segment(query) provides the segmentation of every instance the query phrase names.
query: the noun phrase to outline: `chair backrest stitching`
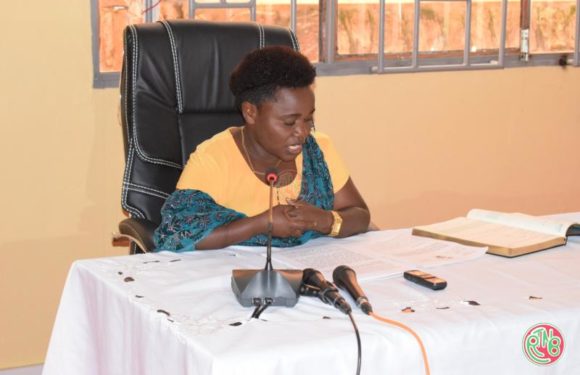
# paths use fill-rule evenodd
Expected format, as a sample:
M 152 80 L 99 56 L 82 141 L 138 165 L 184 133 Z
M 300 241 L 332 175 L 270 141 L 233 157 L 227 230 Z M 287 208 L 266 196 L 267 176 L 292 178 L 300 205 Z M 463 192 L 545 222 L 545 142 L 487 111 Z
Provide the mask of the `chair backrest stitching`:
M 131 110 L 132 116 L 132 121 L 134 125 L 136 122 L 135 116 L 136 100 L 136 85 L 137 75 L 138 45 L 138 41 L 137 32 L 134 25 L 130 25 L 130 29 L 132 33 L 133 37 L 133 50 L 132 73 L 132 96 L 131 100 L 132 106 Z M 136 127 L 133 126 L 134 131 L 133 134 L 134 138 L 137 139 Z
M 129 147 L 128 154 L 128 158 L 127 165 L 125 170 L 126 174 L 126 177 L 124 177 L 124 181 L 129 178 L 130 178 L 132 169 L 132 159 L 133 149 L 132 142 L 130 142 Z M 123 193 L 122 206 L 128 210 L 129 212 L 133 213 L 133 212 L 132 208 L 128 205 L 127 198 L 128 189 L 127 185 L 123 182 Z
M 159 194 L 164 195 L 165 197 L 169 197 L 167 196 L 171 195 L 163 191 L 158 190 L 142 185 L 132 183 L 129 181 L 127 181 L 127 185 L 130 187 L 132 187 L 150 191 Z
M 137 129 L 135 112 L 136 104 L 136 89 L 137 73 L 138 39 L 137 33 L 136 29 L 134 25 L 129 25 L 130 29 L 134 38 L 133 49 L 133 67 L 132 98 L 133 130 L 135 142 L 135 148 L 139 156 L 144 160 L 153 164 L 169 166 L 181 170 L 182 166 L 179 164 L 159 158 L 154 158 L 147 155 L 140 147 Z
M 128 87 L 129 78 L 126 71 L 125 74 L 125 122 L 127 134 L 128 152 L 127 163 L 125 167 L 125 171 L 122 195 L 122 207 L 133 215 L 138 217 L 141 216 L 139 211 L 130 206 L 127 201 L 128 187 L 125 181 L 130 180 L 133 166 L 133 145 L 135 134 L 131 134 L 130 129 L 128 116 L 129 110 L 129 98 L 127 98 L 128 92 Z M 133 37 L 133 46 L 132 50 L 133 56 L 133 75 L 131 78 L 134 82 L 135 78 L 135 66 L 137 57 L 135 45 L 136 41 L 136 31 L 132 25 L 128 28 Z M 125 56 L 125 69 L 128 69 L 128 54 L 126 51 Z M 132 97 L 134 98 L 134 92 L 132 92 Z M 133 89 L 134 85 L 132 85 Z
M 159 198 L 163 200 L 165 200 L 168 198 L 165 196 L 163 196 L 149 191 L 136 188 L 129 188 L 128 190 L 135 192 L 138 192 L 147 195 Z
M 124 115 L 125 121 L 125 125 L 127 137 L 127 141 L 129 142 L 133 135 L 131 133 L 130 129 L 128 116 L 129 110 L 129 101 L 127 97 L 128 93 L 128 84 L 129 80 L 127 76 L 127 71 L 128 67 L 129 59 L 128 60 L 129 53 L 126 52 L 124 58 L 125 62 L 124 83 L 125 87 L 124 90 L 125 98 L 124 96 L 125 108 Z M 126 40 L 129 38 L 125 35 Z M 130 30 L 129 28 L 125 30 Z
M 137 217 L 145 218 L 145 215 L 141 211 L 136 208 L 129 205 L 127 201 L 128 187 L 123 183 L 123 192 L 122 207 L 133 215 Z M 126 170 L 127 178 L 131 178 L 130 177 L 132 171 L 134 150 L 132 141 L 129 144 L 129 152 L 128 150 L 129 159 Z
M 290 29 L 288 29 L 293 46 L 294 50 L 299 52 L 300 51 L 300 47 L 299 42 L 294 32 Z
M 263 49 L 265 46 L 265 35 L 263 26 L 261 24 L 257 24 L 257 25 L 259 29 L 259 49 Z
M 294 40 L 292 36 L 292 32 L 291 29 L 287 29 L 287 30 L 289 33 L 290 38 L 292 45 L 293 49 L 296 50 L 296 46 Z
M 161 22 L 167 31 L 170 44 L 172 52 L 172 56 L 174 68 L 174 73 L 176 86 L 177 96 L 178 111 L 181 115 L 183 112 L 183 105 L 182 100 L 181 81 L 179 64 L 176 45 L 173 33 L 171 27 L 167 21 L 163 20 Z
M 128 150 L 127 155 L 128 155 L 127 160 L 125 167 L 123 180 L 122 191 L 122 197 L 121 201 L 122 207 L 126 208 L 126 188 L 127 190 L 126 182 L 130 177 L 131 164 L 130 155 L 131 151 L 132 135 L 130 129 L 128 117 L 129 107 L 129 102 L 127 97 L 128 93 L 128 81 L 127 72 L 129 59 L 128 58 L 129 54 L 127 50 L 124 57 L 125 65 L 125 81 L 124 83 L 125 87 L 124 91 L 125 95 L 124 99 L 125 103 L 125 110 L 124 112 L 125 124 L 127 135 Z M 127 28 L 125 32 L 130 32 L 131 28 Z M 125 35 L 125 40 L 129 39 L 127 35 Z
M 129 146 L 128 156 L 123 179 L 122 190 L 122 197 L 121 202 L 123 207 L 127 206 L 126 205 L 127 191 L 127 187 L 126 182 L 128 178 L 129 172 L 131 168 L 130 163 L 130 157 L 129 157 L 131 150 Z

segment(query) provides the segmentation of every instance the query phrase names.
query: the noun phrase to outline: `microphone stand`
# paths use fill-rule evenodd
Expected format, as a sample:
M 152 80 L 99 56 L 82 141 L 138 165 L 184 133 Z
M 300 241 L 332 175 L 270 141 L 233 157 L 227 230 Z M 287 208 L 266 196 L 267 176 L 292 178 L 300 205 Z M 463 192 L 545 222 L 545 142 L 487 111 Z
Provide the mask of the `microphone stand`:
M 273 191 L 274 185 L 278 179 L 278 172 L 273 169 L 266 173 L 266 180 L 269 185 L 269 206 L 267 232 L 267 254 L 265 268 L 260 270 L 248 269 L 236 269 L 232 270 L 231 286 L 234 294 L 241 305 L 247 307 L 264 305 L 293 307 L 298 301 L 301 283 L 302 283 L 303 271 L 287 269 L 281 270 L 274 270 L 272 264 L 271 244 L 272 240 L 273 220 Z
M 272 271 L 273 267 L 271 261 L 271 248 L 273 225 L 273 192 L 274 184 L 277 180 L 278 177 L 277 174 L 267 174 L 266 179 L 269 184 L 269 207 L 268 218 L 267 231 L 268 235 L 267 244 L 267 255 L 265 269 Z

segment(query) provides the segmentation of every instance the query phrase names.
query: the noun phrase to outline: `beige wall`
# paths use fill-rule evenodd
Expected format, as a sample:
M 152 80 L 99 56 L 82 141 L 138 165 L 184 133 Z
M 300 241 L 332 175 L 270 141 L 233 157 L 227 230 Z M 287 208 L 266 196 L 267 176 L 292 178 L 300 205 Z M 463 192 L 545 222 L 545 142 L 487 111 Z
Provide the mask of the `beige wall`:
M 330 77 L 319 80 L 317 89 L 317 124 L 331 134 L 351 168 L 355 180 L 371 207 L 374 221 L 382 227 L 401 227 L 430 222 L 463 214 L 475 207 L 540 214 L 580 210 L 580 174 L 577 166 L 580 162 L 580 148 L 577 143 L 580 126 L 580 69 L 542 67 L 488 71 L 372 76 Z
M 524 211 L 536 214 L 580 210 L 580 174 L 577 170 L 580 159 L 577 131 L 580 117 L 580 69 L 532 68 L 492 71 L 320 78 L 317 85 L 317 127 L 333 136 L 371 208 L 374 222 L 385 228 L 409 226 L 463 214 L 471 207 Z M 92 90 L 91 41 L 89 2 L 32 0 L 5 4 L 3 10 L 0 69 L 2 212 L 0 219 L 0 368 L 42 362 L 67 271 L 73 259 L 124 254 L 126 250 L 110 247 L 110 236 L 122 215 L 119 207 L 123 157 L 120 128 L 117 119 L 118 90 Z

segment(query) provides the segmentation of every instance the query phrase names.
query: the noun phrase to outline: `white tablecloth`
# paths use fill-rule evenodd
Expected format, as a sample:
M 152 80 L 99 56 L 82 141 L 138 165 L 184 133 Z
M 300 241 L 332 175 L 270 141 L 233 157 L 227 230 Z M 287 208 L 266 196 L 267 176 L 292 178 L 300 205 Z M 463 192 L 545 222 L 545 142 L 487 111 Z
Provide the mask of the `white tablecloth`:
M 231 270 L 235 268 L 261 268 L 264 264 L 263 249 L 227 249 L 183 254 L 163 253 L 76 261 L 72 266 L 64 289 L 44 367 L 44 375 L 139 374 L 213 374 L 304 374 L 355 375 L 357 354 L 356 340 L 349 318 L 314 298 L 302 297 L 294 308 L 270 307 L 257 319 L 249 319 L 253 309 L 240 307 L 232 292 L 230 284 Z M 361 283 L 378 314 L 401 321 L 416 330 L 425 344 L 433 374 L 580 374 L 580 237 L 571 237 L 566 246 L 511 259 L 488 255 L 475 260 L 433 268 L 428 271 L 447 280 L 449 285 L 444 291 L 432 291 L 397 277 L 368 280 Z M 354 315 L 362 334 L 362 374 L 423 374 L 423 365 L 416 341 L 406 331 L 378 322 L 356 309 Z M 522 341 L 526 330 L 536 323 L 549 323 L 557 327 L 564 336 L 565 344 L 561 358 L 549 367 L 532 364 L 524 355 Z M 378 234 L 371 236 L 361 236 L 361 245 Z M 406 307 L 412 307 L 413 313 L 401 312 Z M 580 221 L 580 213 L 568 216 Z

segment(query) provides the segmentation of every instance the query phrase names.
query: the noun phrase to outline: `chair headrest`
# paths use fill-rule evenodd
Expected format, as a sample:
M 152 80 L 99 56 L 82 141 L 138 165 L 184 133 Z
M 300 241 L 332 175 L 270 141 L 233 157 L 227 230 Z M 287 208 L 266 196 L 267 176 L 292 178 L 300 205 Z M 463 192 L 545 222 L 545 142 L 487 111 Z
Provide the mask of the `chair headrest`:
M 234 97 L 230 92 L 228 83 L 230 74 L 243 57 L 252 50 L 270 45 L 288 45 L 298 48 L 294 35 L 287 29 L 276 27 L 268 27 L 253 23 L 221 23 L 197 21 L 178 20 L 162 22 L 167 32 L 171 46 L 176 77 L 178 113 L 197 112 L 218 112 L 231 111 L 235 106 Z

